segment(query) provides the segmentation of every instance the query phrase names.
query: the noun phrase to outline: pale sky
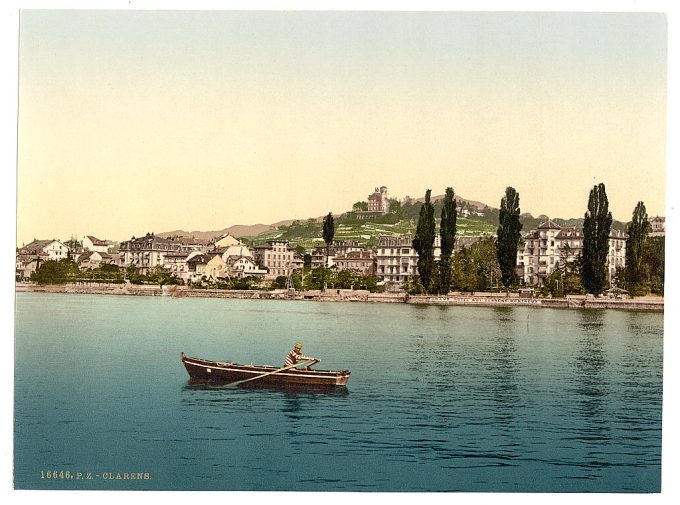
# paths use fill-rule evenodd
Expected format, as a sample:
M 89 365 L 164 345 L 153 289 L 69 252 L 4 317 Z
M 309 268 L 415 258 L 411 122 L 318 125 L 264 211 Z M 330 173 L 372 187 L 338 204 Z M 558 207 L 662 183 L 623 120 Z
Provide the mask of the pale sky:
M 559 217 L 582 217 L 592 185 L 604 181 L 615 219 L 629 220 L 637 200 L 645 201 L 649 215 L 665 214 L 666 20 L 664 14 L 585 13 L 313 12 L 23 11 L 20 19 L 17 242 L 92 234 L 102 239 L 125 240 L 149 231 L 214 230 L 237 224 L 266 223 L 343 212 L 383 184 L 392 196 L 423 196 L 427 188 L 440 195 L 450 185 L 460 196 L 497 206 L 508 184 L 519 191 L 522 211 Z

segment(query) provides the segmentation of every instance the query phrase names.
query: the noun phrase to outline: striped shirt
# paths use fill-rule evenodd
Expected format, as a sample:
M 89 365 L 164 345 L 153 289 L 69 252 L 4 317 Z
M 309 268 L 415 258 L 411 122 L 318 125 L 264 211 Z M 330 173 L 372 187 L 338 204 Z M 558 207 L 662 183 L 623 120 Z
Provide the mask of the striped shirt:
M 288 367 L 303 361 L 315 359 L 310 357 L 306 356 L 299 352 L 297 352 L 293 348 L 287 355 L 284 363 L 284 367 Z

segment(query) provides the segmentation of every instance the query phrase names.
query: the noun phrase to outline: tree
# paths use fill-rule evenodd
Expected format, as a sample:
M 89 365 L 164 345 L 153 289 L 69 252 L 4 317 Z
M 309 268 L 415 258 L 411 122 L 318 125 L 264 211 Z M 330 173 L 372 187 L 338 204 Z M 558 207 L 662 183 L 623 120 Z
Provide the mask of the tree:
M 159 285 L 160 288 L 167 284 L 170 285 L 178 283 L 178 279 L 173 276 L 170 270 L 160 265 L 156 265 L 152 270 L 147 276 L 147 281 L 149 281 Z
M 284 276 L 277 276 L 275 280 L 273 281 L 271 285 L 272 289 L 285 289 L 287 286 L 288 281 L 288 277 Z
M 488 291 L 493 289 L 495 284 L 502 277 L 497 258 L 497 244 L 494 237 L 485 237 L 470 246 L 469 253 L 474 269 L 475 278 L 474 286 L 476 291 Z
M 612 221 L 612 215 L 609 211 L 608 200 L 604 184 L 600 183 L 592 188 L 589 196 L 588 209 L 585 215 L 583 229 L 584 236 L 581 274 L 583 285 L 587 292 L 597 295 L 602 293 L 607 281 L 607 259 L 609 247 L 609 237 Z
M 501 272 L 501 280 L 507 291 L 510 286 L 518 282 L 518 277 L 516 271 L 518 245 L 521 238 L 522 225 L 519 219 L 520 214 L 519 195 L 515 189 L 507 186 L 504 198 L 502 198 L 499 213 L 499 226 L 497 232 L 497 256 L 498 262 Z
M 404 218 L 404 213 L 402 209 L 402 204 L 398 199 L 392 198 L 388 198 L 388 208 L 390 214 L 394 215 L 397 221 Z
M 644 246 L 651 228 L 644 203 L 640 200 L 634 209 L 631 223 L 627 227 L 628 238 L 626 244 L 626 269 L 625 278 L 627 283 L 628 289 L 635 289 L 635 287 L 643 282 L 643 274 Z
M 451 270 L 451 287 L 453 290 L 470 292 L 475 291 L 477 284 L 477 279 L 474 262 L 471 256 L 469 248 L 463 247 L 458 253 L 453 256 Z
M 434 208 L 430 200 L 431 190 L 427 189 L 425 197 L 425 202 L 421 207 L 415 235 L 412 243 L 414 248 L 418 254 L 418 259 L 417 266 L 421 282 L 426 292 L 430 292 L 433 268 L 434 268 L 434 249 L 435 229 Z
M 35 282 L 42 285 L 49 284 L 63 284 L 75 281 L 80 273 L 77 264 L 71 259 L 66 259 L 57 260 L 46 260 L 31 276 L 31 281 Z
M 661 236 L 659 237 L 650 237 L 646 240 L 643 253 L 644 259 L 644 268 L 646 280 L 652 294 L 664 296 L 665 262 L 665 237 Z
M 441 255 L 439 264 L 440 272 L 439 278 L 440 280 L 440 292 L 446 294 L 450 291 L 451 281 L 451 258 L 454 249 L 456 232 L 456 219 L 457 219 L 455 194 L 453 188 L 447 186 L 445 194 L 444 201 L 441 213 L 440 233 L 441 241 Z
M 324 269 L 327 268 L 328 262 L 330 244 L 332 243 L 334 236 L 334 221 L 333 216 L 330 211 L 327 216 L 324 217 L 323 223 L 322 236 L 324 241 L 326 245 L 326 257 L 324 267 Z M 322 289 L 325 289 L 325 287 L 322 283 Z
M 425 289 L 422 284 L 418 275 L 411 275 L 408 279 L 405 289 L 408 295 L 421 295 L 426 293 Z
M 368 209 L 368 203 L 365 201 L 358 201 L 353 204 L 352 210 L 356 212 L 357 211 L 367 211 Z
M 126 273 L 126 277 L 130 282 L 134 284 L 137 283 L 139 277 L 137 273 L 137 269 L 135 265 L 134 264 L 130 264 L 125 269 Z

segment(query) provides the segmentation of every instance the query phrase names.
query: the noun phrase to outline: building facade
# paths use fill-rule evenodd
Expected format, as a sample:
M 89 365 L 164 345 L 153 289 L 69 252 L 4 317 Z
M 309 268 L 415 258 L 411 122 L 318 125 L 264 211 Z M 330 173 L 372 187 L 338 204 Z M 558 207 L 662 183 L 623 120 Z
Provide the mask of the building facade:
M 411 277 L 418 274 L 417 267 L 418 255 L 412 244 L 413 237 L 408 234 L 401 236 L 383 236 L 379 237 L 379 242 L 376 254 L 376 276 L 382 281 L 401 284 L 408 282 Z M 434 253 L 435 260 L 439 259 L 441 253 L 440 246 L 440 236 L 435 234 Z
M 85 236 L 82 240 L 83 249 L 90 251 L 102 253 L 108 253 L 109 247 L 109 243 L 105 241 L 99 239 L 93 236 Z
M 169 254 L 182 252 L 182 244 L 171 240 L 158 237 L 153 234 L 146 234 L 148 235 L 138 238 L 133 237 L 131 240 L 122 242 L 119 249 L 120 267 L 125 268 L 132 266 L 136 268 L 138 274 L 146 275 L 157 266 L 165 266 L 165 257 Z
M 253 276 L 258 277 L 263 277 L 267 275 L 267 271 L 258 267 L 252 255 L 232 255 L 227 257 L 226 262 L 229 276 L 237 278 L 241 278 Z
M 28 280 L 32 274 L 36 272 L 42 263 L 46 261 L 53 260 L 58 261 L 69 257 L 69 248 L 64 244 L 57 240 L 34 240 L 34 241 L 18 249 L 15 260 L 15 277 L 17 281 Z
M 303 268 L 304 262 L 302 258 L 299 258 L 295 251 L 291 249 L 288 241 L 280 240 L 270 240 L 265 245 L 254 246 L 254 259 L 258 266 L 268 272 L 265 278 L 270 279 L 274 279 L 280 276 L 290 276 L 294 270 Z
M 368 195 L 367 202 L 367 211 L 357 211 L 356 214 L 357 219 L 363 220 L 387 214 L 389 211 L 389 204 L 387 188 L 385 185 L 380 187 L 376 187 L 372 194 Z
M 534 230 L 529 231 L 523 238 L 524 243 L 518 248 L 517 263 L 517 272 L 521 281 L 528 286 L 539 286 L 543 284 L 546 278 L 552 274 L 559 265 L 563 268 L 574 262 L 583 252 L 583 229 L 579 227 L 561 227 L 549 219 L 541 224 Z M 609 251 L 607 261 L 607 266 L 610 280 L 616 275 L 616 269 L 625 267 L 625 256 L 626 234 L 618 230 L 611 229 L 609 239 Z
M 661 236 L 665 236 L 665 217 L 661 216 L 656 216 L 650 220 L 651 230 L 649 236 L 656 237 Z
M 375 275 L 376 269 L 376 258 L 373 251 L 352 251 L 339 255 L 334 258 L 334 265 L 339 270 L 348 270 L 363 276 L 371 275 Z
M 117 265 L 117 259 L 115 256 L 101 252 L 88 250 L 78 256 L 77 263 L 80 270 L 96 269 L 106 264 L 113 265 Z
M 363 250 L 362 246 L 356 241 L 334 241 L 330 244 L 328 252 L 328 263 L 325 267 L 329 268 L 335 264 L 335 259 L 337 256 L 344 255 L 350 252 L 359 251 Z M 311 257 L 311 264 L 312 268 L 318 268 L 323 267 L 326 261 L 326 244 L 317 246 L 312 252 Z

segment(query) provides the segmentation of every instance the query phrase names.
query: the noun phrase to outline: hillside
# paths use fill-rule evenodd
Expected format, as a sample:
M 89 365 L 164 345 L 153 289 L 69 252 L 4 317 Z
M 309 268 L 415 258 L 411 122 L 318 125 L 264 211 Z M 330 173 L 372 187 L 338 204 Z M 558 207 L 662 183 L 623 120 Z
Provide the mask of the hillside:
M 203 240 L 210 240 L 228 233 L 251 245 L 261 244 L 273 239 L 288 240 L 293 247 L 300 246 L 308 250 L 323 243 L 321 234 L 323 217 L 314 217 L 306 220 L 283 220 L 272 224 L 236 225 L 213 231 L 191 231 L 177 230 L 157 234 L 163 237 L 185 236 Z M 401 235 L 415 232 L 418 217 L 424 198 L 409 198 L 397 203 L 397 209 L 391 209 L 391 213 L 371 221 L 358 221 L 352 211 L 335 216 L 335 240 L 352 240 L 369 247 L 377 247 L 379 236 L 386 235 Z M 467 209 L 472 212 L 469 218 L 458 217 L 457 232 L 458 236 L 495 235 L 498 224 L 498 209 L 487 205 L 479 201 L 469 200 L 456 195 L 457 207 Z M 534 229 L 542 222 L 549 218 L 544 215 L 535 216 L 525 213 L 519 218 L 523 225 L 523 231 Z M 583 218 L 552 218 L 559 226 L 582 226 Z M 435 209 L 435 216 L 440 216 L 444 195 L 439 195 L 432 198 Z M 625 230 L 626 223 L 613 221 L 613 229 Z M 476 215 L 474 211 L 479 211 L 482 215 Z
M 386 235 L 391 236 L 415 233 L 417 218 L 393 219 L 391 215 L 372 221 L 358 221 L 345 215 L 336 217 L 334 240 L 352 240 L 368 247 L 376 247 L 380 236 Z M 289 225 L 268 230 L 256 236 L 248 238 L 245 242 L 253 244 L 260 244 L 272 239 L 289 240 L 293 247 L 300 245 L 307 250 L 323 244 L 322 233 L 322 223 L 314 219 L 306 221 L 295 221 Z M 468 235 L 495 234 L 497 225 L 490 224 L 479 219 L 472 219 L 458 218 L 458 235 Z

